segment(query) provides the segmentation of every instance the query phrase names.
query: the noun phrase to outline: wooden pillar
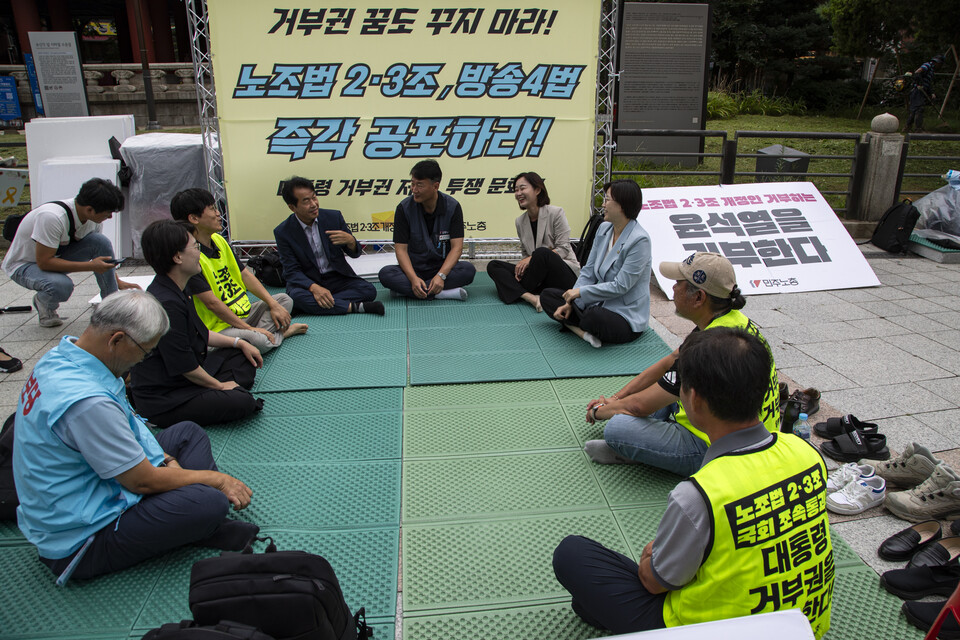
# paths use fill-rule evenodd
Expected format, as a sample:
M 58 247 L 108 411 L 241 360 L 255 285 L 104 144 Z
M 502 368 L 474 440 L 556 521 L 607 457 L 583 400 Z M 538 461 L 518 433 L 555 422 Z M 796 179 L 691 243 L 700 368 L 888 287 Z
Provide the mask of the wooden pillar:
M 148 7 L 149 18 L 153 28 L 153 43 L 156 50 L 156 62 L 176 62 L 173 45 L 173 35 L 170 25 L 170 18 L 167 0 L 145 0 Z
M 28 34 L 30 31 L 41 31 L 41 23 L 38 10 L 34 1 L 30 0 L 11 0 L 11 5 L 19 43 L 22 53 L 31 53 L 31 49 Z
M 70 11 L 66 0 L 47 0 L 48 15 L 50 16 L 50 27 L 52 31 L 76 31 L 75 27 L 72 21 Z
M 134 2 L 141 2 L 141 9 L 142 23 L 145 41 L 144 43 L 147 55 L 147 61 L 151 63 L 156 62 L 155 48 L 153 42 L 153 32 L 149 14 L 146 9 L 142 0 L 126 0 L 126 10 L 128 21 L 129 36 L 131 44 L 131 50 L 133 62 L 137 63 L 141 63 L 140 50 L 140 44 L 138 39 L 137 28 L 135 20 Z

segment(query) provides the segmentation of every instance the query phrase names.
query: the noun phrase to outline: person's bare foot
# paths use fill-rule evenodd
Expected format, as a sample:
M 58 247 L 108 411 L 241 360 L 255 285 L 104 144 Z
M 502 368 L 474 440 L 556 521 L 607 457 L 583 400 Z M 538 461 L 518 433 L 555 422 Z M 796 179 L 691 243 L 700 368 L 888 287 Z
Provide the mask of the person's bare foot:
M 531 293 L 525 293 L 522 295 L 522 299 L 533 307 L 536 311 L 538 313 L 542 312 L 542 308 L 539 296 Z
M 306 333 L 309 325 L 302 323 L 291 323 L 288 328 L 283 334 L 285 339 L 290 337 L 294 335 L 298 335 Z

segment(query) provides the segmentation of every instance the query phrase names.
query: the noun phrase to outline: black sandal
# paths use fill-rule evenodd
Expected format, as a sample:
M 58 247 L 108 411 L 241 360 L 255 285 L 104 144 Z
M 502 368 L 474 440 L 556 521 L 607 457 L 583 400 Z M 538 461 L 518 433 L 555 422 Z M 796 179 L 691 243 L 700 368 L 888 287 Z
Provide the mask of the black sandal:
M 863 434 L 876 434 L 878 429 L 877 424 L 873 423 L 862 422 L 850 413 L 840 418 L 832 418 L 814 425 L 813 430 L 819 436 L 826 439 L 832 439 L 839 435 L 856 430 Z
M 0 370 L 6 373 L 10 373 L 18 371 L 22 369 L 22 360 L 12 356 L 0 347 L 0 353 L 6 355 L 11 359 L 4 361 L 0 361 Z
M 855 430 L 840 435 L 828 442 L 823 443 L 820 448 L 823 453 L 833 459 L 842 462 L 855 462 L 864 458 L 876 460 L 886 460 L 890 458 L 890 453 L 886 443 L 886 437 L 881 434 L 864 434 Z

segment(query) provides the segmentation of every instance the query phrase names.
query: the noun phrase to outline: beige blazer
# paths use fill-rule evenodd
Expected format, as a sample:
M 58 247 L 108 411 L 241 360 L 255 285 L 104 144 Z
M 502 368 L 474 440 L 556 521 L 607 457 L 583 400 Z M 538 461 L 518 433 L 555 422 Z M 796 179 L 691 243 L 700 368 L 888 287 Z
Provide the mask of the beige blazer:
M 576 274 L 580 274 L 580 266 L 570 243 L 570 230 L 563 208 L 551 205 L 543 205 L 539 210 L 537 230 L 537 236 L 534 240 L 528 216 L 525 212 L 515 219 L 515 223 L 521 246 L 521 251 L 524 258 L 529 257 L 537 248 L 544 247 L 554 250 L 559 256 Z

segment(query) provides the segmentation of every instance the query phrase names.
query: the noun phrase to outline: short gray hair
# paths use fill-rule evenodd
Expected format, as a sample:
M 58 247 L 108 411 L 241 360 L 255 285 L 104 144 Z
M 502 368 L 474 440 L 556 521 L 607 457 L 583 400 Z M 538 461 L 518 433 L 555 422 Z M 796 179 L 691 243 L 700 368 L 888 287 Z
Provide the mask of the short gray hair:
M 127 289 L 108 295 L 97 307 L 91 316 L 90 327 L 105 332 L 120 330 L 126 333 L 137 342 L 148 343 L 163 336 L 169 329 L 169 319 L 165 310 L 153 295 L 138 289 Z

